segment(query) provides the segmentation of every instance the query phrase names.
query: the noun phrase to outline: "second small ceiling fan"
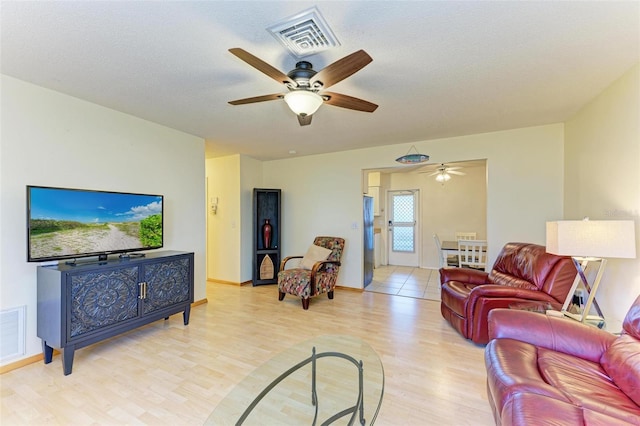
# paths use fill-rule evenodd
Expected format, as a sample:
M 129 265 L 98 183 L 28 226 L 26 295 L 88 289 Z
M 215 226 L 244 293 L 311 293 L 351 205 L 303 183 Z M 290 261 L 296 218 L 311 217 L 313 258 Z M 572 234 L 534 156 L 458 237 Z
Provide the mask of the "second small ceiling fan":
M 357 51 L 331 64 L 319 71 L 314 71 L 311 62 L 301 61 L 296 64 L 296 68 L 285 74 L 277 69 L 241 48 L 233 48 L 228 50 L 237 57 L 273 79 L 286 86 L 288 93 L 266 95 L 229 101 L 230 105 L 240 105 L 259 102 L 283 99 L 297 116 L 300 126 L 310 125 L 312 116 L 323 103 L 343 108 L 366 112 L 374 112 L 378 105 L 361 99 L 338 93 L 323 90 L 343 80 L 363 68 L 373 60 L 364 50 Z
M 431 172 L 428 176 L 436 176 L 436 181 L 443 183 L 451 179 L 451 175 L 465 175 L 465 173 L 457 170 L 462 169 L 462 167 L 454 167 L 446 166 L 445 164 L 441 163 L 435 171 Z M 430 173 L 428 172 L 419 172 L 422 173 Z

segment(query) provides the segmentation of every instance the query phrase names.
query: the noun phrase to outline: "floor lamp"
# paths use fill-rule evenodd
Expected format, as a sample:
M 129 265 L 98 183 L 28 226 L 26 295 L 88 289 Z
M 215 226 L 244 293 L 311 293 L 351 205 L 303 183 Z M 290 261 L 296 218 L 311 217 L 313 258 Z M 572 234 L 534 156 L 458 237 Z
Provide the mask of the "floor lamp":
M 546 222 L 546 251 L 553 254 L 571 256 L 577 271 L 577 275 L 561 310 L 562 314 L 584 323 L 593 304 L 598 315 L 595 319 L 603 324 L 604 319 L 595 298 L 596 292 L 599 286 L 606 263 L 606 258 L 636 258 L 634 221 L 628 220 L 590 220 L 586 219 L 578 221 L 566 221 Z M 579 283 L 582 283 L 588 295 L 582 314 L 572 314 L 568 309 Z M 591 262 L 598 262 L 599 266 L 592 283 L 589 283 L 585 273 L 587 266 Z

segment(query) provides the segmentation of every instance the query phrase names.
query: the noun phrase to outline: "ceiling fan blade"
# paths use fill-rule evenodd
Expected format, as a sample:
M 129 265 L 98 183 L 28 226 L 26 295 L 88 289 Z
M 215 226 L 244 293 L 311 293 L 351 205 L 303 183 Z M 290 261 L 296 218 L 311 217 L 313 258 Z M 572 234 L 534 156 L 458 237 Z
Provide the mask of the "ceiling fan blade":
M 447 173 L 457 175 L 466 175 L 466 173 L 462 172 L 455 171 L 449 170 L 448 169 Z
M 267 95 L 248 98 L 231 101 L 227 102 L 232 105 L 240 105 L 259 102 L 283 99 L 284 96 L 281 94 L 270 94 L 272 95 Z
M 321 83 L 325 89 L 341 81 L 363 68 L 373 60 L 364 50 L 359 50 L 329 65 L 317 73 L 309 80 L 312 87 L 317 82 Z
M 312 115 L 300 116 L 302 115 L 297 115 L 300 126 L 310 125 L 312 120 Z
M 378 105 L 369 102 L 361 99 L 342 94 L 330 92 L 324 92 L 320 94 L 325 98 L 324 103 L 334 106 L 360 111 L 367 112 L 373 112 L 377 109 Z
M 295 85 L 295 83 L 284 73 L 267 63 L 246 51 L 240 48 L 232 48 L 228 51 L 242 60 L 268 76 L 280 83 L 286 84 L 287 83 Z

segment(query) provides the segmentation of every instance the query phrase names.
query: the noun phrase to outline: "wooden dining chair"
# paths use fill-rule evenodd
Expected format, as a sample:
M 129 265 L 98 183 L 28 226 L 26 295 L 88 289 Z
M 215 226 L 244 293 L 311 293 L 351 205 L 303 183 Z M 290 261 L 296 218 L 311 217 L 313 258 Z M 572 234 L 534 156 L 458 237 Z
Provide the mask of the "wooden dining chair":
M 439 259 L 439 268 L 447 267 L 451 266 L 456 267 L 458 266 L 459 262 L 458 256 L 454 255 L 450 255 L 442 250 L 442 246 L 440 238 L 437 234 L 433 234 L 433 238 L 435 242 L 437 248 Z
M 487 244 L 486 240 L 468 240 L 460 239 L 458 242 L 458 249 L 459 267 L 463 268 L 464 267 L 474 269 L 484 270 L 486 268 L 487 256 Z
M 477 233 L 475 232 L 456 232 L 456 240 L 476 240 L 477 238 Z

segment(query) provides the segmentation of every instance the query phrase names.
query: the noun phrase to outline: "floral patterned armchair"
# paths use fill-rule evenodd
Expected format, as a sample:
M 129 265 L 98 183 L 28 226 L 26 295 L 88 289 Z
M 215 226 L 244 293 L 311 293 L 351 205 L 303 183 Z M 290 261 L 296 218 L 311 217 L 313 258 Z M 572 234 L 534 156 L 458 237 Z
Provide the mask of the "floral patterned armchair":
M 343 238 L 324 236 L 317 236 L 314 241 L 314 245 L 331 250 L 325 260 L 321 260 L 314 263 L 312 269 L 306 269 L 298 265 L 292 269 L 285 269 L 287 262 L 292 259 L 301 259 L 305 256 L 291 256 L 287 257 L 282 260 L 278 274 L 278 282 L 279 300 L 282 301 L 287 293 L 301 298 L 303 309 L 308 309 L 310 298 L 322 293 L 327 293 L 329 299 L 333 299 L 335 287 L 340 265 L 340 260 L 344 247 L 345 241 Z

